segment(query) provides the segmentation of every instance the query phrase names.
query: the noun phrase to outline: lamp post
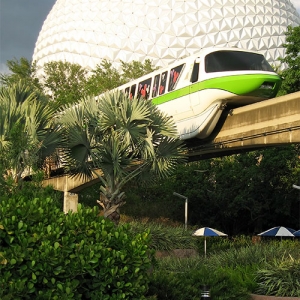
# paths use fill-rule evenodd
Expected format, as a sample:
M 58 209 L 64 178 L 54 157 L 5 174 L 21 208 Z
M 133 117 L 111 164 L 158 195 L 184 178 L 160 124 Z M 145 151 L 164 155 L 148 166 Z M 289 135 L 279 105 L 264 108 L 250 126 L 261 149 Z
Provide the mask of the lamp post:
M 299 190 L 299 228 L 300 226 L 300 186 L 294 184 L 291 186 L 295 189 Z
M 300 190 L 300 186 L 298 186 L 294 184 L 293 185 L 292 187 L 296 189 Z
M 188 210 L 188 198 L 182 195 L 175 192 L 173 192 L 173 196 L 174 195 L 180 198 L 185 199 L 185 230 L 187 230 L 187 226 Z

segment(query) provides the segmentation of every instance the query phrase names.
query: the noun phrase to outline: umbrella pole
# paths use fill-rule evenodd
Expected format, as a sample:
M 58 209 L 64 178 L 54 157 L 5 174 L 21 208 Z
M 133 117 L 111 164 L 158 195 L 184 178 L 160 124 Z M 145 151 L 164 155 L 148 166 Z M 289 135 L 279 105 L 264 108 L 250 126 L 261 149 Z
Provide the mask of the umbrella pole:
M 206 238 L 205 236 L 204 243 L 204 248 L 205 258 L 206 256 Z

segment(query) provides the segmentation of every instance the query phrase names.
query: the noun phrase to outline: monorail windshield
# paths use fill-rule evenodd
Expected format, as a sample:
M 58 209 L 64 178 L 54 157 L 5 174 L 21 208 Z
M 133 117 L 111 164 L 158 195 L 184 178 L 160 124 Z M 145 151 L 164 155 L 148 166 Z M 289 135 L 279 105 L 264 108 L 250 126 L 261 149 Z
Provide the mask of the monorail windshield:
M 244 71 L 253 70 L 275 72 L 270 65 L 265 59 L 263 55 L 249 52 L 235 51 L 228 51 L 219 51 L 208 54 L 205 58 L 205 69 L 206 73 L 220 72 L 237 71 Z

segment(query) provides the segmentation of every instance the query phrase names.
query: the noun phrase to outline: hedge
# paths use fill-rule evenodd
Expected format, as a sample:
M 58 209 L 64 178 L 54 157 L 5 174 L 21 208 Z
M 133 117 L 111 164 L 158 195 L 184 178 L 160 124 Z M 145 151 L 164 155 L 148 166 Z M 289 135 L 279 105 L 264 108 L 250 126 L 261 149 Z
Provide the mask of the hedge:
M 54 203 L 51 199 L 41 199 L 7 198 L 3 197 L 0 202 L 0 299 L 4 300 L 15 299 L 111 299 L 143 299 L 148 289 L 148 273 L 153 255 L 148 246 L 150 242 L 149 232 L 140 233 L 135 235 L 130 232 L 128 225 L 116 226 L 110 221 L 99 216 L 98 208 L 85 208 L 79 205 L 77 213 L 64 214 Z

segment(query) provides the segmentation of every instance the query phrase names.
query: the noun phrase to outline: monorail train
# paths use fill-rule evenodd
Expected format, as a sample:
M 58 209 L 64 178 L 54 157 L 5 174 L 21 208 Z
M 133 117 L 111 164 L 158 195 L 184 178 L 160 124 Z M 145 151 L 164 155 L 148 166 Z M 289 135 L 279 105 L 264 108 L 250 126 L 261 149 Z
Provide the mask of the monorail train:
M 209 48 L 201 51 L 197 54 L 177 61 L 167 67 L 158 70 L 123 85 L 118 88 L 130 96 L 150 100 L 162 111 L 174 119 L 180 139 L 185 140 L 193 138 L 204 139 L 211 134 L 217 123 L 225 106 L 232 107 L 242 106 L 275 97 L 280 87 L 281 79 L 262 55 L 255 52 L 236 48 Z

